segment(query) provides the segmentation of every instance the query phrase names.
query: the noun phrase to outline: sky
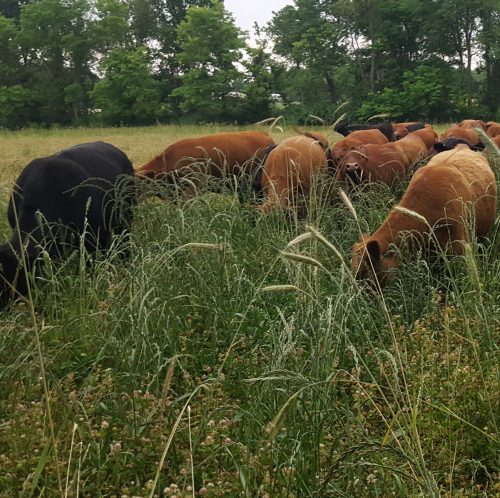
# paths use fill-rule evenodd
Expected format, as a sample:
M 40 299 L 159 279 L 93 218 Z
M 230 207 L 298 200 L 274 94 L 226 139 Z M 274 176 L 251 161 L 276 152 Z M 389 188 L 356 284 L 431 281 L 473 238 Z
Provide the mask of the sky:
M 263 26 L 272 18 L 273 12 L 278 11 L 287 5 L 293 4 L 293 0 L 225 0 L 224 3 L 226 9 L 233 14 L 237 25 L 251 34 L 253 34 L 253 28 L 254 22 L 258 22 L 259 26 Z

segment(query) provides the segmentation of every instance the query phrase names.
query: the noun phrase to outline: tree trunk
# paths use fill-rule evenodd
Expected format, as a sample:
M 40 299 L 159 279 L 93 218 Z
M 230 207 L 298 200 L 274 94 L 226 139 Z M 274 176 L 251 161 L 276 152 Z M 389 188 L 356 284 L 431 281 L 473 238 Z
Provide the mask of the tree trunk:
M 330 99 L 332 103 L 335 103 L 337 99 L 336 96 L 336 86 L 334 81 L 330 74 L 326 73 L 324 76 L 327 86 Z

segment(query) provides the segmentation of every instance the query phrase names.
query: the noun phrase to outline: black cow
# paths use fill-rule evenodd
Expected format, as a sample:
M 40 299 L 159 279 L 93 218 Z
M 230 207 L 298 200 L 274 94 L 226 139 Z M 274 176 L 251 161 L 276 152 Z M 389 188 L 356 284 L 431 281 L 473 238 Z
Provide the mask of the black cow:
M 437 142 L 433 145 L 434 150 L 438 153 L 454 149 L 457 145 L 464 144 L 468 146 L 471 150 L 476 151 L 480 151 L 484 149 L 484 144 L 472 145 L 467 139 L 453 137 L 449 137 L 441 140 Z
M 407 130 L 411 133 L 411 132 L 419 130 L 425 128 L 425 124 L 423 123 L 414 123 L 416 124 L 411 124 L 407 126 Z
M 378 129 L 387 137 L 389 141 L 394 141 L 393 128 L 391 123 L 386 122 L 378 124 L 371 125 L 367 124 L 363 125 L 353 125 L 343 124 L 335 126 L 334 131 L 339 133 L 345 137 L 349 135 L 353 131 L 361 130 Z
M 33 160 L 23 170 L 16 181 L 8 206 L 8 221 L 13 230 L 10 241 L 0 247 L 0 305 L 5 305 L 9 298 L 15 294 L 14 290 L 23 295 L 27 294 L 25 271 L 30 272 L 35 261 L 44 249 L 55 260 L 73 250 L 79 250 L 82 244 L 89 253 L 109 250 L 113 235 L 128 235 L 133 216 L 133 207 L 136 201 L 134 171 L 131 162 L 125 154 L 113 145 L 103 142 L 92 142 L 74 146 L 48 157 Z

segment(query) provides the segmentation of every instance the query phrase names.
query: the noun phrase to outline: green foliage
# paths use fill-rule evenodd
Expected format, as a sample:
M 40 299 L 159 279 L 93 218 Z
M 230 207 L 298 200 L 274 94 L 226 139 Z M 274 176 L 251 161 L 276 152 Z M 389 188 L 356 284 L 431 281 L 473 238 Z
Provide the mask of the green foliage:
M 142 48 L 133 50 L 126 50 L 118 49 L 111 51 L 101 65 L 105 75 L 95 86 L 91 94 L 95 108 L 99 108 L 103 122 L 114 124 L 150 124 L 156 120 L 164 118 L 169 110 L 166 105 L 160 103 L 159 83 L 152 77 L 146 50 Z
M 0 52 L 0 84 L 10 82 L 15 82 L 16 78 L 16 73 L 20 68 L 18 60 L 19 54 L 15 44 L 16 30 L 16 26 L 13 20 L 4 17 L 0 15 L 0 46 L 2 49 Z
M 237 78 L 239 73 L 234 64 L 241 58 L 241 50 L 244 46 L 239 29 L 235 25 L 232 16 L 225 10 L 223 5 L 220 1 L 214 0 L 210 7 L 192 7 L 188 9 L 185 21 L 180 24 L 178 30 L 178 39 L 181 50 L 177 57 L 185 68 L 185 73 L 181 77 L 181 85 L 172 92 L 172 96 L 179 97 L 181 102 L 180 107 L 197 121 L 208 122 L 225 120 L 226 114 L 226 102 L 225 97 L 231 90 L 233 81 Z
M 1 111 L 3 116 L 16 115 L 16 119 L 2 120 L 9 126 L 42 125 L 79 125 L 95 122 L 90 95 L 102 75 L 99 64 L 115 50 L 130 50 L 147 47 L 147 63 L 154 68 L 154 78 L 159 84 L 159 102 L 169 113 L 161 112 L 162 119 L 189 121 L 249 122 L 284 113 L 289 120 L 303 122 L 312 114 L 334 122 L 333 112 L 341 103 L 350 102 L 343 110 L 360 119 L 381 111 L 413 119 L 449 120 L 473 116 L 492 119 L 500 115 L 500 12 L 498 0 L 361 0 L 354 2 L 342 0 L 297 0 L 275 13 L 257 47 L 251 48 L 244 55 L 245 39 L 220 0 L 21 0 L 0 0 L 0 87 L 21 87 L 28 92 L 30 104 L 21 110 L 18 99 L 9 98 L 14 108 Z M 141 122 L 150 123 L 158 118 L 154 106 L 142 108 L 149 113 Z M 121 113 L 115 124 L 135 123 L 137 118 Z M 105 119 L 110 125 L 117 114 L 114 108 Z M 284 104 L 275 105 L 271 94 L 279 94 Z M 246 96 L 226 97 L 233 91 Z
M 453 83 L 446 68 L 421 65 L 414 70 L 406 71 L 403 76 L 402 89 L 385 88 L 379 94 L 370 94 L 368 98 L 359 109 L 358 114 L 359 119 L 367 119 L 372 115 L 387 113 L 394 120 L 416 119 L 428 121 L 434 119 L 445 121 L 456 119 L 465 112 L 465 105 L 466 97 Z
M 254 122 L 267 118 L 271 115 L 271 109 L 272 101 L 271 94 L 273 93 L 274 81 L 272 70 L 273 63 L 270 55 L 263 46 L 256 48 L 247 48 L 249 61 L 245 63 L 247 74 L 244 90 L 246 97 L 247 121 Z
M 18 128 L 31 122 L 29 114 L 34 105 L 32 92 L 28 89 L 24 88 L 20 85 L 9 86 L 11 87 L 0 86 L 0 128 Z
M 276 53 L 286 57 L 298 68 L 307 68 L 312 80 L 308 83 L 318 89 L 325 88 L 330 104 L 335 104 L 339 99 L 341 92 L 337 87 L 336 76 L 336 68 L 343 65 L 347 62 L 347 41 L 348 31 L 344 16 L 343 6 L 334 2 L 325 2 L 305 0 L 296 0 L 295 5 L 287 6 L 277 13 L 270 25 L 270 31 L 274 37 L 275 45 L 274 49 Z M 316 100 L 303 102 L 308 107 Z

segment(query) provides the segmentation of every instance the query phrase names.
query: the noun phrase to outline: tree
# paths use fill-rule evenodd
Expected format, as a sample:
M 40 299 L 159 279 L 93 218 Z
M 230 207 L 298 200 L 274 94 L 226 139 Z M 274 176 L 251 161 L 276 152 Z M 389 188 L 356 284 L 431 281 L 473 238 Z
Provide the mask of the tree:
M 500 120 L 500 86 L 498 82 L 500 81 L 500 10 L 497 0 L 487 0 L 482 3 L 480 11 L 480 18 L 481 30 L 478 39 L 483 56 L 485 77 L 484 101 L 491 116 L 496 116 L 496 120 Z
M 189 7 L 208 7 L 212 4 L 212 0 L 132 0 L 128 3 L 132 32 L 137 44 L 147 45 L 151 52 L 151 58 L 155 60 L 156 76 L 161 83 L 162 99 L 166 99 L 175 87 L 180 85 L 180 74 L 186 70 L 176 56 L 181 51 L 178 42 L 177 29 L 180 23 L 184 21 Z
M 107 124 L 118 125 L 116 124 L 138 125 L 150 124 L 166 116 L 168 110 L 165 104 L 160 104 L 160 96 L 159 83 L 153 79 L 149 65 L 149 59 L 145 49 L 140 47 L 133 50 L 116 49 L 110 52 L 102 64 L 105 77 L 96 84 L 90 95 L 103 120 Z
M 172 91 L 172 96 L 180 98 L 181 109 L 196 121 L 208 122 L 226 120 L 227 108 L 226 95 L 230 92 L 233 81 L 238 78 L 239 73 L 235 66 L 235 62 L 239 60 L 244 43 L 231 15 L 224 8 L 223 4 L 219 0 L 214 0 L 210 7 L 190 7 L 187 12 L 186 19 L 178 26 L 178 41 L 181 51 L 177 56 L 178 60 L 187 69 L 181 77 L 181 86 Z
M 464 111 L 465 100 L 464 95 L 454 83 L 453 73 L 449 69 L 446 64 L 436 62 L 433 66 L 421 64 L 413 70 L 407 71 L 403 74 L 402 88 L 398 90 L 386 87 L 383 91 L 376 94 L 370 94 L 358 111 L 358 116 L 362 121 L 374 115 L 387 113 L 391 120 L 401 120 L 416 119 L 427 121 L 434 119 L 445 121 L 459 117 Z
M 0 84 L 9 84 L 15 82 L 17 73 L 20 69 L 19 58 L 20 55 L 15 42 L 15 39 L 17 35 L 17 28 L 14 21 L 0 15 L 0 46 L 2 49 L 0 52 Z
M 428 19 L 428 46 L 430 52 L 444 57 L 448 60 L 450 68 L 458 68 L 458 75 L 462 91 L 466 94 L 468 111 L 472 112 L 473 102 L 477 93 L 473 72 L 473 60 L 478 48 L 481 8 L 486 3 L 482 0 L 444 0 L 437 4 L 432 17 Z
M 340 93 L 336 85 L 335 77 L 336 67 L 340 66 L 346 62 L 346 44 L 347 27 L 344 22 L 343 12 L 336 1 L 310 0 L 295 0 L 295 5 L 285 7 L 277 13 L 270 24 L 269 29 L 274 38 L 275 44 L 275 52 L 286 58 L 298 68 L 308 68 L 314 76 L 313 86 L 325 85 L 329 95 L 330 103 L 336 103 L 339 99 Z
M 89 106 L 88 94 L 97 79 L 92 68 L 105 51 L 121 43 L 126 39 L 127 21 L 127 12 L 118 0 L 97 0 L 94 4 L 87 0 L 73 0 L 69 2 L 62 0 L 40 0 L 22 7 L 19 30 L 16 40 L 20 47 L 25 75 L 25 82 L 32 87 L 32 92 L 38 104 L 36 113 L 33 117 L 34 121 L 49 123 L 54 122 L 65 124 L 86 119 Z

